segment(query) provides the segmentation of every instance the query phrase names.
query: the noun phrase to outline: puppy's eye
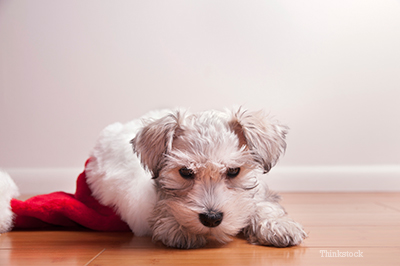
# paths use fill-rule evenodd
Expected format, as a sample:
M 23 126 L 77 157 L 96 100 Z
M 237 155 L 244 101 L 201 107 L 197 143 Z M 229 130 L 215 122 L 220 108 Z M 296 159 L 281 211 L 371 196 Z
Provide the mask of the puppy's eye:
M 227 177 L 232 178 L 237 177 L 240 172 L 240 168 L 228 168 L 226 175 L 227 173 Z
M 193 170 L 189 169 L 185 167 L 181 167 L 183 168 L 179 169 L 179 173 L 181 176 L 182 177 L 186 179 L 193 179 L 195 174 L 194 174 Z

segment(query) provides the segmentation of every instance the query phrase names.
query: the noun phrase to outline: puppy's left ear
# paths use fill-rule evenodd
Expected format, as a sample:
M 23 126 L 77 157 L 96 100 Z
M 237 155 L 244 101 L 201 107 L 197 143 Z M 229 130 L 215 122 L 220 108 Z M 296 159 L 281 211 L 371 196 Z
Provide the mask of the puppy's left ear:
M 159 172 L 163 166 L 164 155 L 171 149 L 173 141 L 179 131 L 179 122 L 182 117 L 181 113 L 178 110 L 176 113 L 167 115 L 157 120 L 145 123 L 144 127 L 141 129 L 131 141 L 134 153 L 140 158 L 141 162 L 145 169 L 149 170 L 154 178 L 158 178 Z
M 265 173 L 269 172 L 272 167 L 276 164 L 280 156 L 285 152 L 286 146 L 285 137 L 288 131 L 288 127 L 280 124 L 278 121 L 273 121 L 261 111 L 257 112 L 249 112 L 239 109 L 237 112 L 233 113 L 229 125 L 232 131 L 236 133 L 239 139 L 240 146 L 246 146 L 251 152 L 256 162 L 262 165 Z

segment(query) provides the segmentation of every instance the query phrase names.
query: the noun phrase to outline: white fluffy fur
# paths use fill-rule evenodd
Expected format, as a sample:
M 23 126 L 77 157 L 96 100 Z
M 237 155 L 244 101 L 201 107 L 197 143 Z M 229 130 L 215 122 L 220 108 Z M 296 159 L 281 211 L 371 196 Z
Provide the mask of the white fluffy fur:
M 152 234 L 148 223 L 148 219 L 156 201 L 156 193 L 151 176 L 141 165 L 139 160 L 133 152 L 130 142 L 136 135 L 139 129 L 143 128 L 143 121 L 151 117 L 154 119 L 159 118 L 168 113 L 168 111 L 154 111 L 139 119 L 134 120 L 126 124 L 116 123 L 110 125 L 102 131 L 90 155 L 90 160 L 86 168 L 87 181 L 95 197 L 104 205 L 113 207 L 125 222 L 127 222 L 133 232 L 139 236 Z
M 13 181 L 8 174 L 0 170 L 0 234 L 11 230 L 13 221 L 13 213 L 11 209 L 10 204 L 11 199 L 19 195 L 17 187 Z
M 288 218 L 283 208 L 279 205 L 277 196 L 269 191 L 262 178 L 276 163 L 286 147 L 285 136 L 287 128 L 259 112 L 251 113 L 240 109 L 235 112 L 224 112 L 210 111 L 194 114 L 182 111 L 163 111 L 150 113 L 141 119 L 124 124 L 117 123 L 109 126 L 102 132 L 91 154 L 91 158 L 86 170 L 88 181 L 94 195 L 102 204 L 113 207 L 136 235 L 152 235 L 155 241 L 160 241 L 169 246 L 181 248 L 197 248 L 206 244 L 209 237 L 225 243 L 242 230 L 250 242 L 281 247 L 300 244 L 307 235 L 300 225 Z M 199 219 L 199 214 L 223 212 L 222 222 L 216 227 L 206 226 Z M 193 178 L 184 178 L 179 174 L 182 168 L 193 170 Z M 232 179 L 228 176 L 227 171 L 232 168 L 240 168 L 240 174 Z

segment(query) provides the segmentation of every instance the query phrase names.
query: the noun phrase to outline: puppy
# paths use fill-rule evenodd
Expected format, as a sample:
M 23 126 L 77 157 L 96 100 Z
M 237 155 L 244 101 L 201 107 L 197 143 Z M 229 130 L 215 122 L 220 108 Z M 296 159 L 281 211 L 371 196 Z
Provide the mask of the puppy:
M 91 158 L 86 169 L 87 181 L 95 196 L 103 205 L 112 206 L 137 236 L 152 235 L 153 241 L 160 241 L 167 246 L 186 249 L 203 247 L 211 237 L 222 243 L 230 241 L 231 237 L 242 231 L 250 243 L 270 246 L 285 247 L 300 244 L 307 235 L 300 224 L 288 218 L 284 209 L 278 204 L 279 196 L 269 191 L 262 177 L 275 165 L 286 147 L 285 138 L 288 128 L 270 119 L 261 112 L 250 112 L 240 109 L 232 112 L 209 111 L 193 114 L 180 110 L 171 111 L 165 110 L 151 113 L 139 120 L 134 120 L 126 124 L 113 124 L 104 129 L 91 153 Z

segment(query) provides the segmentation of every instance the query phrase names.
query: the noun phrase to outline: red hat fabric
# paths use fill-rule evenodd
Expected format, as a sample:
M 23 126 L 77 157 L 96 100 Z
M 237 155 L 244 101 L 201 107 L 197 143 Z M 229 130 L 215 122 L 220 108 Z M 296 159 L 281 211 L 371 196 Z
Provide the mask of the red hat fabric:
M 25 201 L 14 199 L 11 200 L 11 209 L 14 214 L 13 230 L 24 229 L 52 229 L 57 228 L 80 229 L 84 228 L 99 231 L 131 231 L 129 227 L 115 212 L 112 208 L 100 204 L 92 195 L 92 193 L 86 181 L 86 175 L 84 170 L 78 177 L 77 182 L 77 186 L 75 194 L 71 194 L 63 192 L 56 192 L 44 195 L 35 196 Z

